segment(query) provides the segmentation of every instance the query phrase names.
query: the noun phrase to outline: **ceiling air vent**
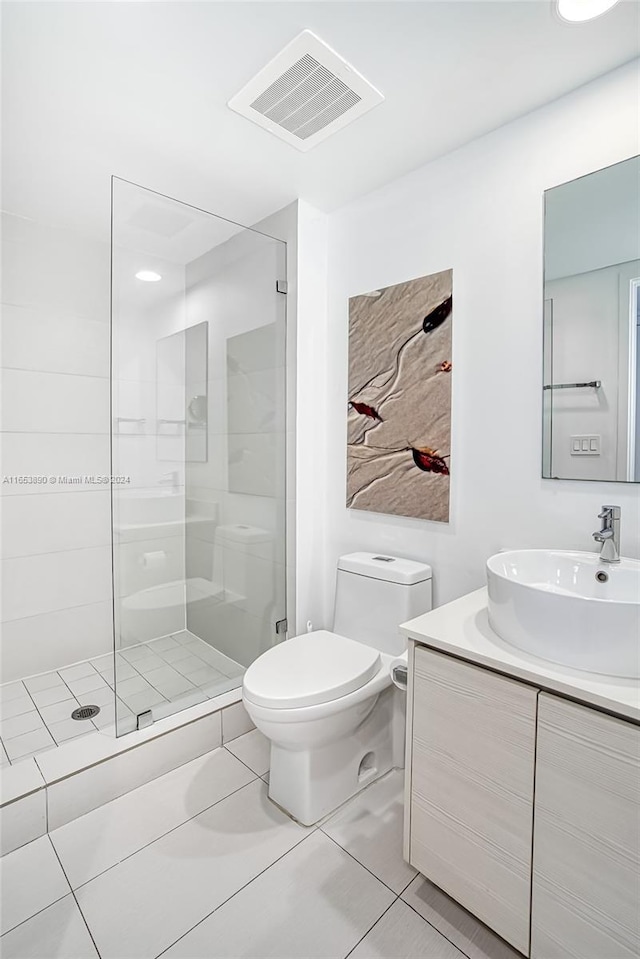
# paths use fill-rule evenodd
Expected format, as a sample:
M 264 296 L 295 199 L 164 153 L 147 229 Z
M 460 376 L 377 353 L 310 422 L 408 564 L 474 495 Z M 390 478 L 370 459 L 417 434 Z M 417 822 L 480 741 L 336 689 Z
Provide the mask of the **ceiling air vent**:
M 237 94 L 229 102 L 229 107 L 302 151 L 306 151 L 383 101 L 384 97 L 353 68 L 310 31 L 305 30 L 290 43 Z

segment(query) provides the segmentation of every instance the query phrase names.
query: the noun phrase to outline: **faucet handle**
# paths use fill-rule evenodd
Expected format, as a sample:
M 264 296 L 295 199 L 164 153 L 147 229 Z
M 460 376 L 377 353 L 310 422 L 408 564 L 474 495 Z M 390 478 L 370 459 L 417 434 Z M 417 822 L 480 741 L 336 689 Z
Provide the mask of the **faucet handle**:
M 610 505 L 602 505 L 602 512 L 598 514 L 600 519 L 620 519 L 621 510 L 620 506 Z

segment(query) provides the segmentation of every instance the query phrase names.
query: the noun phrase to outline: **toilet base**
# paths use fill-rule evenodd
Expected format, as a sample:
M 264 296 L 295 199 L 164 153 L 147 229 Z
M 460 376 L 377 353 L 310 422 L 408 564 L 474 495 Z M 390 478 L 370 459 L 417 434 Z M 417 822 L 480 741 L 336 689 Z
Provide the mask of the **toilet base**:
M 272 742 L 269 784 L 269 797 L 297 821 L 305 825 L 313 825 L 372 782 L 403 763 L 400 726 L 404 727 L 404 715 L 400 713 L 395 688 L 388 688 L 380 694 L 374 707 L 366 718 L 358 727 L 335 742 L 307 749 L 289 749 Z

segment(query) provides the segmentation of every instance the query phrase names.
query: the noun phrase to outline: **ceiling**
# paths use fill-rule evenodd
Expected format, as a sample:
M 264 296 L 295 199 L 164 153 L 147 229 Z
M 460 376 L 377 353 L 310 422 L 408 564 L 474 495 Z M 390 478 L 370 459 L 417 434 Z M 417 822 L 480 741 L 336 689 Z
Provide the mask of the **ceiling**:
M 624 0 L 603 18 L 573 26 L 560 22 L 548 0 L 449 0 L 442 2 L 355 2 L 3 2 L 3 207 L 12 212 L 103 234 L 109 225 L 109 176 L 115 174 L 248 225 L 299 197 L 329 211 L 638 56 L 639 4 Z M 304 27 L 314 31 L 385 94 L 385 102 L 305 155 L 228 109 L 227 100 Z

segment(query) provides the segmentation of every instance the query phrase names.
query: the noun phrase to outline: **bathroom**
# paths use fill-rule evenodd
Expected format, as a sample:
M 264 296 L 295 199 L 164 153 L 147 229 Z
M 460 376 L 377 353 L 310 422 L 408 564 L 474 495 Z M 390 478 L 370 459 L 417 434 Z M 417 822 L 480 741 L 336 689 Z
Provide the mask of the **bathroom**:
M 632 174 L 620 204 L 613 188 L 597 193 L 624 218 L 613 230 L 638 246 L 639 4 L 623 0 L 592 19 L 571 19 L 571 6 L 598 13 L 596 0 L 549 1 L 365 3 L 3 3 L 2 375 L 1 904 L 0 955 L 71 959 L 174 956 L 489 959 L 626 959 L 640 954 L 638 925 L 637 736 L 640 719 L 637 633 L 623 666 L 612 664 L 615 636 L 633 635 L 624 616 L 637 616 L 640 509 L 631 456 L 605 468 L 605 449 L 561 457 L 557 448 L 562 416 L 596 406 L 603 418 L 614 409 L 606 365 L 623 341 L 604 337 L 593 368 L 574 368 L 561 353 L 549 286 L 581 268 L 553 270 L 550 259 L 576 247 L 585 225 L 562 199 L 618 170 Z M 353 408 L 352 370 L 389 346 L 383 331 L 358 353 L 358 323 L 399 287 L 437 276 L 454 287 L 453 310 L 427 337 L 441 345 L 429 376 L 445 400 L 437 440 L 399 433 L 392 487 L 419 480 L 446 493 L 432 514 L 430 497 L 359 502 L 349 489 L 355 430 L 374 428 L 383 439 L 395 421 L 391 398 L 378 418 Z M 630 573 L 627 600 L 604 612 L 621 624 L 595 652 L 606 660 L 589 668 L 499 642 L 485 620 L 487 601 L 511 586 L 509 554 L 584 552 L 609 581 Z M 457 871 L 416 840 L 438 779 L 416 768 L 429 755 L 462 747 L 475 724 L 462 694 L 432 724 L 418 702 L 444 662 L 488 683 L 467 686 L 488 711 L 476 721 L 480 746 L 515 722 L 504 756 L 519 748 L 516 786 L 494 778 L 510 764 L 493 755 L 490 821 L 507 820 L 517 852 L 505 863 L 474 856 L 460 803 L 478 787 L 468 753 L 445 788 L 459 828 L 445 845 Z M 376 708 L 354 733 L 296 754 L 305 767 L 286 767 L 255 697 L 273 675 L 292 719 L 301 682 L 327 684 L 352 647 L 332 646 L 331 631 L 366 644 L 340 617 L 368 623 L 379 609 L 380 658 L 364 659 L 362 687 L 386 673 Z M 319 37 L 363 100 L 361 111 L 305 150 L 243 110 L 264 67 L 302 35 L 306 54 L 320 58 Z M 596 718 L 575 749 L 598 748 L 593 791 L 564 788 L 609 810 L 620 831 L 596 837 L 593 859 L 546 876 L 535 858 L 548 850 L 553 799 L 540 764 L 563 709 Z M 597 790 L 599 769 L 616 783 L 625 769 L 635 773 L 622 797 Z M 512 819 L 504 797 L 534 784 L 541 808 L 519 796 Z M 387 678 L 408 644 L 406 692 Z M 410 449 L 427 448 L 440 473 L 412 466 Z M 603 438 L 606 426 L 584 418 L 569 433 Z M 588 267 L 637 262 L 638 251 Z M 439 292 L 419 316 L 420 323 L 447 295 Z M 592 887 L 572 887 L 581 873 L 596 876 Z M 438 690 L 461 682 L 459 673 L 441 677 Z M 100 712 L 75 720 L 70 713 L 92 706 Z M 499 870 L 478 884 L 473 870 Z M 548 890 L 568 909 L 554 913 Z M 574 909 L 573 891 L 593 914 Z

